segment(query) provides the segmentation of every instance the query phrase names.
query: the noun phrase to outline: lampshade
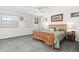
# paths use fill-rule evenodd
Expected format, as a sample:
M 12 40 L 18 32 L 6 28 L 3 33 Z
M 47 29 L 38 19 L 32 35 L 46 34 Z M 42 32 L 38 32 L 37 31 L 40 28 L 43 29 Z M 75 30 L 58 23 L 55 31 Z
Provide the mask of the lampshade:
M 73 29 L 74 28 L 73 24 L 74 25 L 73 23 L 68 23 L 67 26 L 68 29 Z
M 76 25 L 73 23 L 68 23 L 67 26 L 67 30 L 70 31 L 74 31 L 76 29 Z

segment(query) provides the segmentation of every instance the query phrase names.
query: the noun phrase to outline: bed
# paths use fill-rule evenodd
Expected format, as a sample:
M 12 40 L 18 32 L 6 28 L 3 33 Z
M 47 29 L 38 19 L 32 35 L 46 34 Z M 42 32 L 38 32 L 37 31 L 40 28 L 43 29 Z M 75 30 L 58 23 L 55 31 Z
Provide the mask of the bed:
M 66 36 L 67 25 L 65 24 L 51 24 L 50 23 L 49 28 L 48 30 L 42 30 L 44 31 L 40 30 L 42 31 L 38 30 L 33 30 L 33 39 L 37 39 L 42 41 L 46 43 L 47 44 L 52 46 L 52 48 L 60 49 L 60 42 L 63 41 L 63 40 Z

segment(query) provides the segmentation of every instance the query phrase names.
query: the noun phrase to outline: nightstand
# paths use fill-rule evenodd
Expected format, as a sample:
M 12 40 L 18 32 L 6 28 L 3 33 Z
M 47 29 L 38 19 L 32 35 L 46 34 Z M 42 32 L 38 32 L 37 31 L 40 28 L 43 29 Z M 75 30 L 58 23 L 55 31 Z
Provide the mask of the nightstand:
M 75 31 L 70 31 L 72 32 L 67 32 L 66 35 L 66 39 L 68 40 L 75 41 Z

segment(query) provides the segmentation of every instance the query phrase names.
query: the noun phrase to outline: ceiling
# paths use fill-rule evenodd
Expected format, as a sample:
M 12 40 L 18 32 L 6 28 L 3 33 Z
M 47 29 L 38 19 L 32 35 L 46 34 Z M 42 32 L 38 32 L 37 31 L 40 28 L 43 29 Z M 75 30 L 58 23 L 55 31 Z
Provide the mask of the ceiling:
M 61 10 L 66 9 L 70 9 L 74 10 L 75 9 L 79 9 L 79 7 L 77 6 L 69 6 L 71 7 L 65 6 L 0 6 L 0 11 L 5 11 L 17 13 L 26 14 L 39 15 L 40 16 L 45 13 L 47 12 L 48 14 L 50 11 L 54 11 L 58 9 L 63 9 Z M 40 10 L 37 10 L 38 9 Z
M 44 10 L 45 7 L 46 9 L 46 6 L 0 6 L 0 11 L 5 11 L 18 13 L 25 14 L 40 15 L 42 15 L 42 14 Z M 36 10 L 39 9 L 41 10 Z

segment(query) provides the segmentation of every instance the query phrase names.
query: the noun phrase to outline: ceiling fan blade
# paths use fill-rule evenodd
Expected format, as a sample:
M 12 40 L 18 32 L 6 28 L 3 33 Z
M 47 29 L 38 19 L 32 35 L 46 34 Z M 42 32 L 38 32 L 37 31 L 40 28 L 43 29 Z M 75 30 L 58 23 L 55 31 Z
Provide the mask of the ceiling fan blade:
M 39 6 L 37 7 L 36 7 L 34 12 L 37 13 L 37 12 L 44 13 L 44 8 L 46 8 L 46 6 L 41 7 Z

